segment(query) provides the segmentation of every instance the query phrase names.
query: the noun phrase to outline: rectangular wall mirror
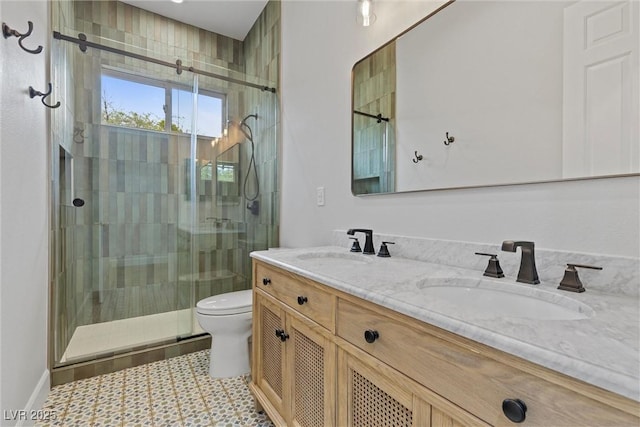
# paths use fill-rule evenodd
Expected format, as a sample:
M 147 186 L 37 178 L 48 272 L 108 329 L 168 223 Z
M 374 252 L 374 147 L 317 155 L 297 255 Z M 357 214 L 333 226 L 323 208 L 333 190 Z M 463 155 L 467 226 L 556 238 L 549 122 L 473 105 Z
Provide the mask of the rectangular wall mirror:
M 451 2 L 354 65 L 352 73 L 352 192 L 356 195 L 542 182 L 601 177 L 634 175 L 640 173 L 640 59 L 640 3 L 636 1 L 459 1 Z

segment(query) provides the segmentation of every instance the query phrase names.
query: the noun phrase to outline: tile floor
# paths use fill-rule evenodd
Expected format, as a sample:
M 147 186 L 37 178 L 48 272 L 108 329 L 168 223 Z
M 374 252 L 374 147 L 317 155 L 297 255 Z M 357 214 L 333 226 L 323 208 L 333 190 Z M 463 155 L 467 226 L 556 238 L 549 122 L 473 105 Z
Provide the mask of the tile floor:
M 54 387 L 51 392 L 41 412 L 49 420 L 40 420 L 36 426 L 78 426 L 87 427 L 110 426 L 118 427 L 141 426 L 182 426 L 186 427 L 205 426 L 250 426 L 271 427 L 272 423 L 264 413 L 255 411 L 254 401 L 247 385 L 248 377 L 237 377 L 226 379 L 213 379 L 208 376 L 209 351 L 205 350 L 84 380 L 77 381 Z

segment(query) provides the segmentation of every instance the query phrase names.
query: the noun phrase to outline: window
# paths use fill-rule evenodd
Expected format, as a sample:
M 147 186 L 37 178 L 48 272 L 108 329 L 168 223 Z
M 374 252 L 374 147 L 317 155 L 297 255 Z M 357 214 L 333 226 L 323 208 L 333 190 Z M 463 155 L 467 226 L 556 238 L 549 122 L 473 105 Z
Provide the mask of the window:
M 187 133 L 193 133 L 193 95 L 190 89 L 173 83 L 113 71 L 103 72 L 101 77 L 102 93 L 101 105 L 102 111 L 102 123 L 160 131 Z M 215 137 L 222 136 L 225 99 L 224 95 L 208 91 L 201 91 L 197 96 L 197 114 L 195 122 L 195 133 L 200 136 Z
M 231 163 L 217 163 L 217 177 L 219 182 L 236 182 L 235 165 Z

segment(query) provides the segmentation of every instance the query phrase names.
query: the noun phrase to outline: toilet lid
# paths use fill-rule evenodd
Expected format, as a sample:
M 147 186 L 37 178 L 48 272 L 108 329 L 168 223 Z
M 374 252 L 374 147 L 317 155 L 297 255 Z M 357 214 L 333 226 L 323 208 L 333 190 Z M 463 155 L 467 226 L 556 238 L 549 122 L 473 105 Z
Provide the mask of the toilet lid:
M 250 312 L 252 305 L 252 290 L 246 290 L 227 293 L 212 296 L 199 301 L 196 307 L 198 313 L 212 315 L 226 315 Z

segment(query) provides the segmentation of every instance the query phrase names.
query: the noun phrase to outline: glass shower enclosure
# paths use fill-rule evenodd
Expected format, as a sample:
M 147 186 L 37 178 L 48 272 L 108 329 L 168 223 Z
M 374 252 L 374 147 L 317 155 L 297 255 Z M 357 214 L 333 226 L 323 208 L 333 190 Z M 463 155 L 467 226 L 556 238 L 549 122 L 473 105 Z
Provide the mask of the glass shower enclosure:
M 61 107 L 52 111 L 51 165 L 52 301 L 51 347 L 53 368 L 175 342 L 203 333 L 194 317 L 195 302 L 210 295 L 251 288 L 250 251 L 277 246 L 278 226 L 277 155 L 277 100 L 272 83 L 195 59 L 186 51 L 163 57 L 158 52 L 90 34 L 83 39 L 61 30 L 52 42 L 52 76 Z M 196 72 L 181 69 L 174 56 L 183 57 Z

